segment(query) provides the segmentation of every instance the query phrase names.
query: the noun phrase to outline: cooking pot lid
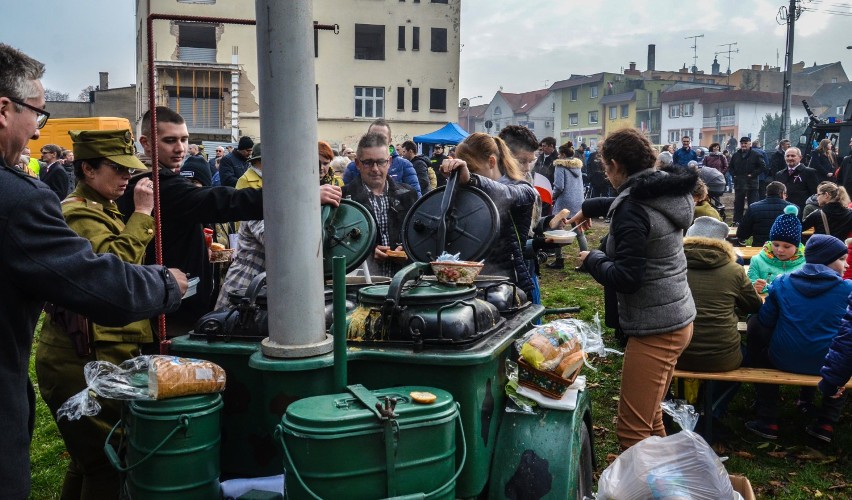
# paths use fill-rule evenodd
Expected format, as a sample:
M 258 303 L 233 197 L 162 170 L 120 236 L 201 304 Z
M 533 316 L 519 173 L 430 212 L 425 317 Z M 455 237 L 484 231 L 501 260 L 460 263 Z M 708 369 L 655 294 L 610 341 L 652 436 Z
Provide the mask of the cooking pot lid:
M 476 295 L 476 288 L 472 286 L 452 286 L 429 281 L 421 281 L 417 282 L 408 282 L 402 292 L 400 301 L 412 304 L 418 304 L 436 299 L 448 302 L 471 298 Z M 384 303 L 389 294 L 390 285 L 375 285 L 363 288 L 359 292 L 359 300 L 365 300 L 376 303 Z
M 403 226 L 403 245 L 408 256 L 413 260 L 419 262 L 432 262 L 444 251 L 451 254 L 458 253 L 461 260 L 477 261 L 486 256 L 499 232 L 499 216 L 495 204 L 483 191 L 471 186 L 457 187 L 457 175 L 455 171 L 446 185 L 431 191 L 419 199 L 412 207 L 406 217 Z
M 343 199 L 337 208 L 325 204 L 322 208 L 323 240 L 323 269 L 325 278 L 329 279 L 332 275 L 332 257 L 337 256 L 346 256 L 346 273 L 350 272 L 359 266 L 367 259 L 375 244 L 377 231 L 375 222 L 369 211 L 357 202 L 347 199 Z

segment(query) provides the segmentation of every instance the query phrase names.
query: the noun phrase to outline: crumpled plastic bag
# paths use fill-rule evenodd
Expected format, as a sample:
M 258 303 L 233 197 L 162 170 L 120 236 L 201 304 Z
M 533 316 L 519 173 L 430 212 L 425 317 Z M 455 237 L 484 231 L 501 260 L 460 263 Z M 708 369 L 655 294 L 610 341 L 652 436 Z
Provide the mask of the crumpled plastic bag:
M 596 499 L 640 500 L 651 499 L 680 500 L 713 500 L 742 498 L 734 490 L 726 470 L 721 460 L 701 436 L 691 431 L 699 418 L 693 407 L 679 402 L 662 402 L 663 409 L 685 430 L 666 437 L 653 436 L 645 439 L 628 449 L 606 468 L 600 477 Z
M 117 365 L 102 361 L 91 361 L 84 366 L 84 375 L 87 387 L 67 400 L 57 411 L 58 420 L 64 417 L 73 421 L 85 416 L 94 416 L 100 412 L 101 406 L 94 396 L 118 400 L 156 400 L 192 394 L 202 394 L 224 391 L 226 378 L 224 369 L 209 361 L 175 356 L 151 355 L 132 358 Z

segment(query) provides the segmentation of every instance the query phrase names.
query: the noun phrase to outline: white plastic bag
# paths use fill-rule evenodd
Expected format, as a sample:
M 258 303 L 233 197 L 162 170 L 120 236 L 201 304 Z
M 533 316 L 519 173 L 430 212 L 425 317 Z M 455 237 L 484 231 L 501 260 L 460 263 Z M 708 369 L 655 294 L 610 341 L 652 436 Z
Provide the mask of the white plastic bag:
M 666 437 L 653 436 L 645 439 L 622 453 L 601 475 L 597 499 L 639 500 L 652 499 L 679 500 L 713 500 L 738 498 L 738 494 L 734 491 L 726 469 L 717 455 L 701 436 L 692 432 L 698 417 L 692 406 L 676 403 L 663 402 L 663 407 L 685 430 Z
M 101 405 L 96 401 L 95 396 L 118 400 L 154 400 L 190 394 L 198 394 L 220 392 L 225 388 L 226 375 L 224 370 L 217 365 L 208 361 L 173 356 L 151 355 L 132 358 L 117 365 L 102 361 L 91 361 L 84 366 L 84 375 L 87 387 L 64 402 L 57 412 L 57 419 L 65 417 L 73 421 L 85 416 L 95 416 L 101 411 Z

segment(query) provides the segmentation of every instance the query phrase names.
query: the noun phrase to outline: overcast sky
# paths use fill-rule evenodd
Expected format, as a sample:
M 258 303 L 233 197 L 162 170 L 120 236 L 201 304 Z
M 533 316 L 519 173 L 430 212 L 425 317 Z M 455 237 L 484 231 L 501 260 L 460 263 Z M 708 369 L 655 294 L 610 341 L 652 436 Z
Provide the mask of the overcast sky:
M 462 0 L 460 97 L 484 96 L 471 104 L 486 103 L 501 86 L 508 92 L 522 92 L 543 88 L 572 74 L 589 74 L 602 71 L 619 72 L 633 60 L 641 71 L 647 68 L 647 44 L 656 43 L 656 69 L 674 70 L 692 65 L 693 41 L 684 37 L 704 34 L 698 40 L 698 67 L 708 72 L 715 53 L 727 50 L 719 44 L 737 42 L 738 53 L 732 53 L 732 70 L 756 64 L 784 65 L 785 27 L 777 24 L 776 15 L 784 0 L 721 0 L 699 3 L 666 0 L 609 0 L 581 3 L 562 0 Z M 45 87 L 66 92 L 74 99 L 85 86 L 98 84 L 98 71 L 109 71 L 112 88 L 135 83 L 135 0 L 0 0 L 7 22 L 0 34 L 0 41 L 17 47 L 47 64 Z M 794 60 L 809 64 L 841 61 L 848 73 L 852 67 L 852 26 L 852 17 L 805 11 L 798 20 Z M 804 8 L 852 13 L 844 0 L 803 0 Z M 728 66 L 726 56 L 718 55 L 723 71 Z

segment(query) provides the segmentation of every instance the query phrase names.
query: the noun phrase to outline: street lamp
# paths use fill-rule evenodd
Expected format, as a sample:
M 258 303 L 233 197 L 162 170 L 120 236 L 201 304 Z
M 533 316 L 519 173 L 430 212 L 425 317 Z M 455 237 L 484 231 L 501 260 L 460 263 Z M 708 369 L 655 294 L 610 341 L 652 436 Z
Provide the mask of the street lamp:
M 465 110 L 467 114 L 467 125 L 466 129 L 470 135 L 470 103 L 472 100 L 481 98 L 484 96 L 480 95 L 469 98 L 463 98 L 460 103 L 465 106 Z

